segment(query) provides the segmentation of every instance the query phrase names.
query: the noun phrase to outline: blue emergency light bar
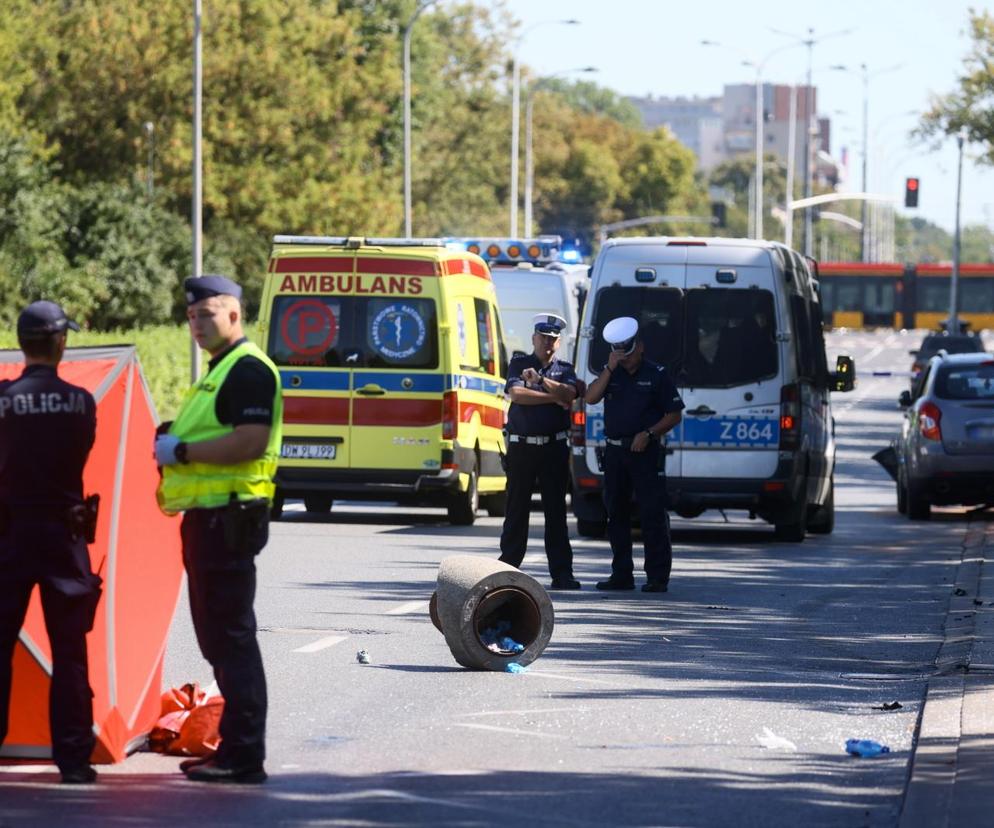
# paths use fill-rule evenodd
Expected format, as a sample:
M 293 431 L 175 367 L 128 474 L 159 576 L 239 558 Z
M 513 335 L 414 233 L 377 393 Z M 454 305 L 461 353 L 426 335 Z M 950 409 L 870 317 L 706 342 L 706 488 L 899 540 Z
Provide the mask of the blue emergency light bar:
M 463 250 L 476 254 L 491 264 L 516 264 L 522 262 L 527 262 L 537 265 L 561 261 L 560 254 L 562 243 L 561 237 L 549 235 L 529 239 L 452 237 L 443 240 L 446 247 L 455 250 Z

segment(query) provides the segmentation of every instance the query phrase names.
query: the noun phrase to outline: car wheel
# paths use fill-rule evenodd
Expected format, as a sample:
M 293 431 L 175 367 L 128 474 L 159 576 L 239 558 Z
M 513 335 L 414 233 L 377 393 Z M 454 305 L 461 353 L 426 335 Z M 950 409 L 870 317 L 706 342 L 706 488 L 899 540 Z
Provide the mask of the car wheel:
M 899 472 L 896 484 L 897 510 L 899 514 L 906 515 L 908 510 L 908 501 L 905 481 L 903 473 Z
M 799 543 L 803 541 L 807 531 L 807 504 L 802 502 L 799 508 L 795 507 L 792 511 L 781 516 L 774 525 L 776 539 L 784 542 Z
M 908 479 L 906 488 L 907 508 L 907 514 L 910 519 L 915 520 L 929 520 L 931 516 L 931 506 L 926 495 L 922 491 L 920 485 L 916 485 L 913 480 Z
M 452 497 L 447 509 L 448 517 L 451 524 L 456 525 L 472 525 L 475 521 L 479 503 L 478 478 L 475 462 L 469 471 L 469 484 L 465 492 L 456 492 Z
M 604 537 L 606 533 L 606 521 L 588 520 L 577 518 L 576 523 L 577 533 L 582 537 L 595 538 L 599 539 Z
M 816 506 L 809 518 L 807 527 L 808 531 L 817 534 L 830 534 L 834 529 L 835 514 L 834 505 L 834 477 L 830 479 L 829 490 L 825 503 L 819 506 Z
M 323 494 L 306 495 L 303 499 L 305 507 L 307 512 L 323 514 L 328 512 L 332 509 L 333 499 L 331 496 Z

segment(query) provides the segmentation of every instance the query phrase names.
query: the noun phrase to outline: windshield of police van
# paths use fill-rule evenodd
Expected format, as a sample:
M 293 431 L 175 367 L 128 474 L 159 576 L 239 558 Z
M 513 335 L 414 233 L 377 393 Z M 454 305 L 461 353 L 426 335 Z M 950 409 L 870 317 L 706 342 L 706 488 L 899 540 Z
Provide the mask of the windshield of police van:
M 684 357 L 678 380 L 681 386 L 721 388 L 756 382 L 777 375 L 778 357 L 773 296 L 770 291 L 753 289 L 702 288 L 688 291 L 685 298 L 686 325 L 683 351 Z
M 277 365 L 360 368 L 397 368 L 430 369 L 438 366 L 438 346 L 435 301 L 423 298 L 376 298 L 357 296 L 293 296 L 278 296 L 274 301 L 268 341 L 268 353 Z
M 660 288 L 612 286 L 601 290 L 596 297 L 594 321 L 594 334 L 589 353 L 589 370 L 596 375 L 608 361 L 608 346 L 601 334 L 605 325 L 612 319 L 624 316 L 634 317 L 638 320 L 640 334 L 645 347 L 644 358 L 664 366 L 673 374 L 679 364 L 681 338 L 680 327 L 682 291 L 676 288 Z

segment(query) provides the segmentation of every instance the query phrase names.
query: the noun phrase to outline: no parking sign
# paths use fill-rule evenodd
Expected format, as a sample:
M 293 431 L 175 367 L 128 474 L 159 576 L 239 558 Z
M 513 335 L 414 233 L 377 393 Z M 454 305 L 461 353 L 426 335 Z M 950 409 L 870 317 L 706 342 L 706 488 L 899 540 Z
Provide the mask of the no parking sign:
M 325 353 L 335 340 L 338 332 L 338 322 L 334 309 L 319 299 L 301 299 L 290 306 L 282 316 L 280 331 L 283 342 L 294 352 L 301 355 L 312 356 Z

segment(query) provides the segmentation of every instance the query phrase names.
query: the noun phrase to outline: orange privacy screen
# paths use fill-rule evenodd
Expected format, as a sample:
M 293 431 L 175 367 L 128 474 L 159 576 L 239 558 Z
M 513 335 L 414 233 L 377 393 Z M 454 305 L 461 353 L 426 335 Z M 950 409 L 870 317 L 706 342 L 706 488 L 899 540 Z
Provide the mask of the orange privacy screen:
M 162 664 L 166 638 L 179 595 L 182 573 L 178 519 L 164 517 L 156 506 L 155 489 L 158 478 L 152 451 L 157 417 L 133 346 L 68 349 L 58 371 L 61 378 L 90 390 L 97 402 L 97 437 L 84 473 L 85 494 L 100 493 L 101 502 L 95 542 L 89 546 L 92 567 L 105 579 L 93 629 L 88 636 L 89 675 L 94 694 L 94 717 L 97 740 L 93 761 L 118 762 L 142 741 L 159 716 Z M 51 755 L 48 709 L 51 655 L 36 588 L 15 652 L 9 731 L 0 756 L 45 758 Z M 23 369 L 21 352 L 0 351 L 0 380 L 18 377 Z

